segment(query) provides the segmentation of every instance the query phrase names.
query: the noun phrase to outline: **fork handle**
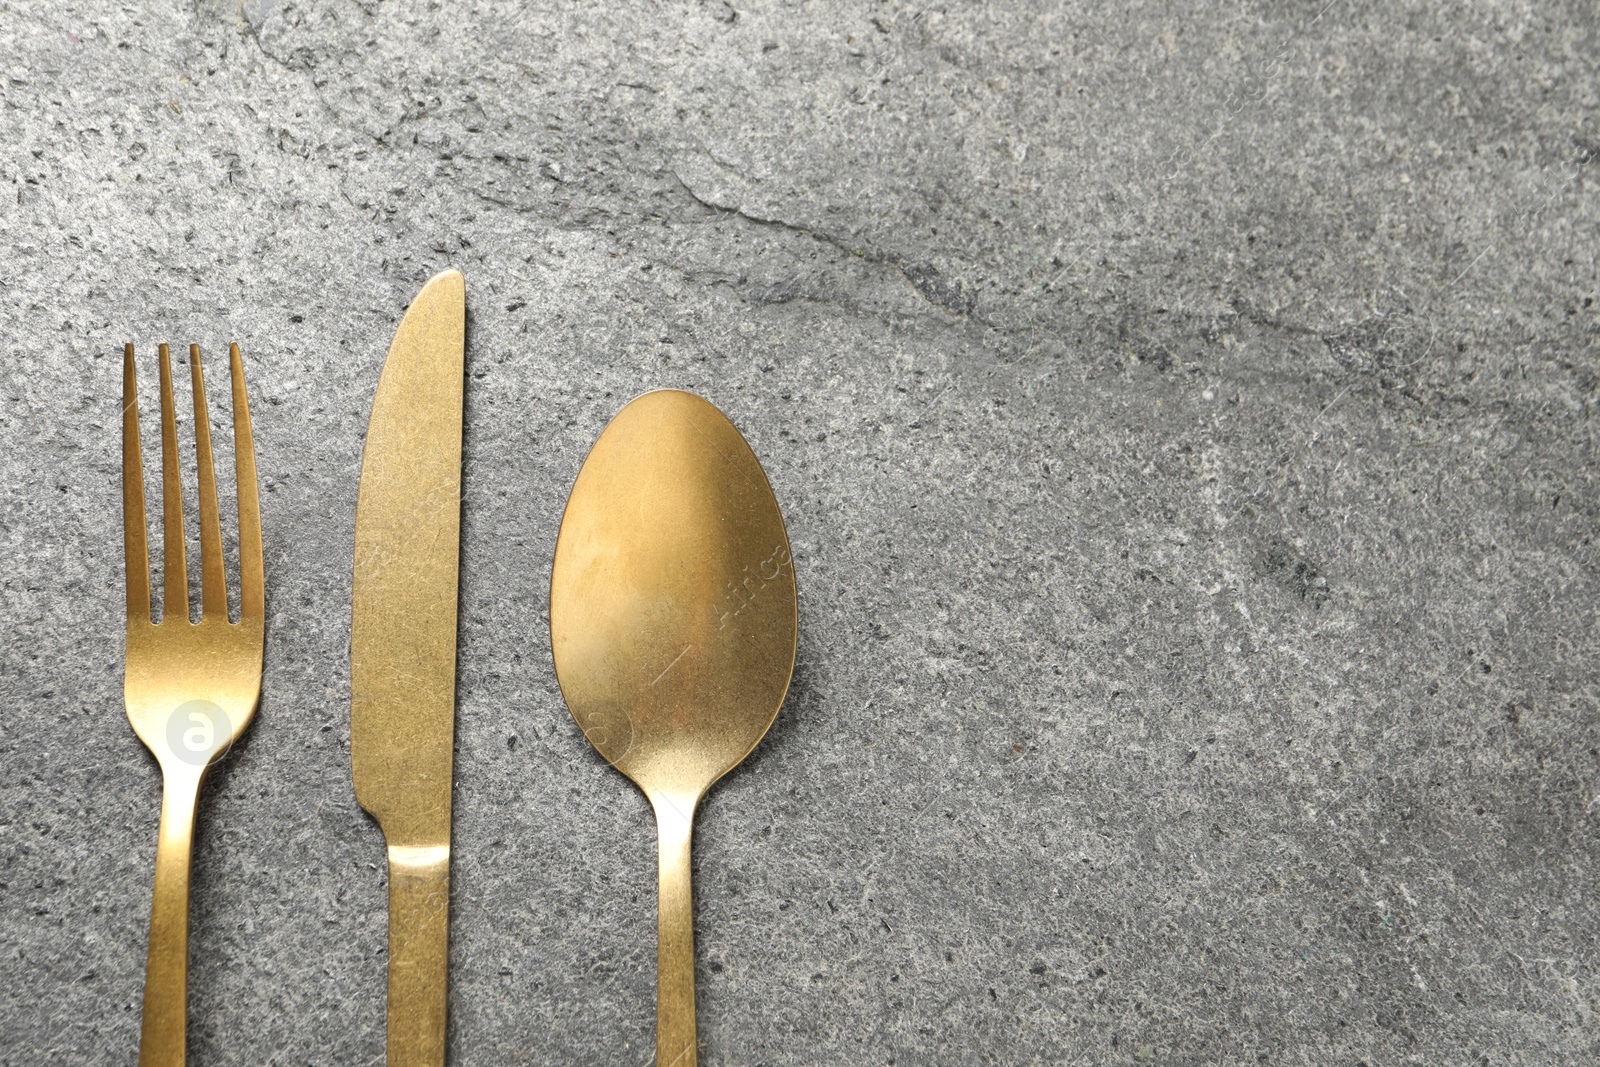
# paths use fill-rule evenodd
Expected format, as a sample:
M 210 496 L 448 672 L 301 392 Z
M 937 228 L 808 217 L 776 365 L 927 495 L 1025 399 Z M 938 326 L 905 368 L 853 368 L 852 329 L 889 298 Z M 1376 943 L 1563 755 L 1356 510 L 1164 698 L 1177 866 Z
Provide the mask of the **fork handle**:
M 387 1026 L 387 1067 L 440 1067 L 444 1064 L 447 1010 L 449 846 L 426 847 L 389 846 L 389 897 L 390 901 Z
M 156 859 L 143 1004 L 139 1067 L 183 1067 L 185 1060 L 189 890 L 194 817 L 200 781 L 199 774 L 164 770 L 162 807 Z

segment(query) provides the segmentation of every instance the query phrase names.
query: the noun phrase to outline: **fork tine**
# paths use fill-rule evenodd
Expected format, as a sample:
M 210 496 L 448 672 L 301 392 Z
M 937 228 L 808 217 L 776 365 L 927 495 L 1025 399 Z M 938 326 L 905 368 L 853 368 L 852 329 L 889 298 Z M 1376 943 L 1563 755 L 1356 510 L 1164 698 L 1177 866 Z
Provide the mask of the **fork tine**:
M 150 617 L 149 564 L 136 384 L 137 380 L 133 344 L 129 341 L 125 346 L 123 385 L 123 437 L 122 441 L 123 509 L 125 544 L 125 578 L 128 615 L 130 619 L 141 617 L 148 622 Z
M 241 596 L 241 621 L 247 619 L 261 620 L 264 616 L 264 571 L 256 464 L 245 380 L 239 348 L 236 343 L 230 346 L 233 418 L 234 426 L 239 529 Z
M 225 569 L 221 537 L 219 509 L 207 405 L 199 345 L 190 344 L 190 359 L 195 423 L 202 564 L 202 615 L 219 615 L 226 620 L 228 613 Z
M 180 619 L 187 621 L 189 616 L 183 511 L 169 346 L 161 343 L 159 349 L 162 425 L 163 512 L 164 567 L 163 620 Z

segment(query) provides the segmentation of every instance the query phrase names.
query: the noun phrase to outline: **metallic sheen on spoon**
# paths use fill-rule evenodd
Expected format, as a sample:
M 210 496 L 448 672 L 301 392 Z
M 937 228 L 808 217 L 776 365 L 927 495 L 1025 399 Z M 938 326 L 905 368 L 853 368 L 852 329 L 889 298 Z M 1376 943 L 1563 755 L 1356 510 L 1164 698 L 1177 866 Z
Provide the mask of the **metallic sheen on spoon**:
M 656 812 L 660 853 L 657 1067 L 693 1067 L 697 1063 L 690 849 L 693 815 L 707 788 L 744 758 L 768 730 L 788 691 L 797 647 L 797 596 L 792 558 L 782 516 L 761 465 L 738 430 L 714 405 L 686 391 L 662 390 L 642 395 L 623 408 L 594 443 L 571 492 L 555 551 L 549 612 L 553 652 L 561 690 L 578 725 L 600 754 L 642 788 Z

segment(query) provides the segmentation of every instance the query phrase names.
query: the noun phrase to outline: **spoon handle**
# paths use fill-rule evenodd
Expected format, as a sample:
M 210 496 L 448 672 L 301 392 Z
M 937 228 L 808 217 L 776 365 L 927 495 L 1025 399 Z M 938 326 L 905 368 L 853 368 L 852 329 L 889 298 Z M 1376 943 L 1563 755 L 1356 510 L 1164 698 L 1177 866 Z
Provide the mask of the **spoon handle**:
M 697 1067 L 691 854 L 692 826 L 697 798 L 662 793 L 651 797 L 658 823 L 659 869 L 658 986 L 656 1067 Z

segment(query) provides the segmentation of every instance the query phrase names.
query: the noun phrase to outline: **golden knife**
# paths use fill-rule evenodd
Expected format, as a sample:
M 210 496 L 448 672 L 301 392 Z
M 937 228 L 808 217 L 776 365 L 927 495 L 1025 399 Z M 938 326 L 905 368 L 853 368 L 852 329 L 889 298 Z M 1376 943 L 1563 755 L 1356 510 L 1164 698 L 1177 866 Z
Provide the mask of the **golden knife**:
M 386 838 L 389 869 L 389 924 L 387 1056 L 388 1067 L 441 1067 L 446 1034 L 450 828 L 456 652 L 464 344 L 464 278 L 454 269 L 432 277 L 406 311 L 389 350 L 372 408 L 364 451 L 356 515 L 351 646 L 351 755 L 357 801 L 377 820 Z

